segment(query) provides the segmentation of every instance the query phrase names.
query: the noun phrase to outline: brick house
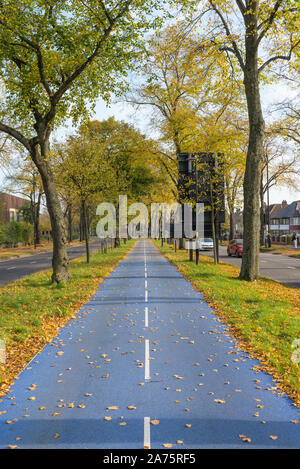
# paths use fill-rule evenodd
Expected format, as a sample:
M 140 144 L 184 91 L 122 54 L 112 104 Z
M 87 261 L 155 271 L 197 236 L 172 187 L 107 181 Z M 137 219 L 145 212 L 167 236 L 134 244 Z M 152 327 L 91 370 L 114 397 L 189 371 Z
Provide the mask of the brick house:
M 24 204 L 28 200 L 13 195 L 0 192 L 0 224 L 6 223 L 10 221 L 20 221 L 20 217 L 19 210 Z
M 276 215 L 272 214 L 270 215 L 271 221 L 270 229 L 273 236 L 279 236 L 291 234 L 295 233 L 300 235 L 300 200 L 290 203 L 292 204 L 287 205 L 277 212 Z

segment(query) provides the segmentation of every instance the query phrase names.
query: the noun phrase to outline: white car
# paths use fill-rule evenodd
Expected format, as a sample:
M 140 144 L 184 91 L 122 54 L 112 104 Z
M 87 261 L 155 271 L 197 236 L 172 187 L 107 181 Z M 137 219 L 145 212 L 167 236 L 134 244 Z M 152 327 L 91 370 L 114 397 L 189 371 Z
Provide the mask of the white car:
M 213 250 L 213 239 L 211 238 L 202 238 L 198 240 L 197 241 L 197 248 L 200 250 Z

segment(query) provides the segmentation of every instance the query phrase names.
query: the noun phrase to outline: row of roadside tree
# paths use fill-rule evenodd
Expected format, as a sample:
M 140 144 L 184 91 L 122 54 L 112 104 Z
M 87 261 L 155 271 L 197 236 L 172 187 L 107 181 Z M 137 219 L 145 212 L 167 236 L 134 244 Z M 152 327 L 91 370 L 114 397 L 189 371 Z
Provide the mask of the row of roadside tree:
M 68 200 L 70 190 L 80 205 L 85 230 L 87 230 L 87 208 L 90 198 L 112 200 L 122 191 L 140 197 L 152 196 L 159 187 L 158 173 L 164 170 L 172 184 L 168 185 L 175 199 L 178 175 L 178 156 L 181 151 L 223 151 L 227 158 L 226 188 L 228 208 L 234 210 L 239 193 L 243 191 L 244 213 L 244 252 L 240 278 L 253 281 L 259 274 L 258 258 L 259 254 L 262 194 L 264 189 L 263 168 L 269 160 L 268 139 L 274 146 L 278 137 L 300 143 L 297 129 L 298 107 L 287 102 L 279 120 L 276 116 L 266 128 L 261 98 L 261 87 L 272 81 L 286 79 L 295 84 L 299 79 L 300 12 L 297 0 L 258 1 L 252 0 L 165 1 L 147 0 L 109 0 L 87 4 L 78 0 L 66 2 L 30 0 L 26 2 L 7 1 L 0 4 L 0 47 L 2 98 L 0 105 L 0 131 L 23 148 L 38 172 L 51 222 L 53 241 L 53 282 L 67 282 L 69 278 L 66 244 L 67 238 L 61 201 L 61 192 Z M 120 122 L 117 134 L 110 128 L 109 138 L 104 139 L 103 123 L 88 122 L 87 117 L 99 96 L 108 102 L 112 94 L 119 96 L 127 91 L 126 99 L 137 106 L 151 106 L 155 109 L 154 122 L 161 136 L 155 144 Z M 69 119 L 81 124 L 77 133 L 63 144 L 51 147 L 51 133 Z M 294 174 L 295 164 L 292 156 L 287 160 L 280 159 L 275 183 Z M 118 139 L 128 143 L 126 160 L 119 160 L 113 149 Z M 126 76 L 134 71 L 141 73 L 138 85 L 129 94 Z M 176 17 L 179 8 L 182 21 L 176 24 L 170 16 Z M 130 144 L 130 132 L 135 133 L 135 147 Z M 155 34 L 149 41 L 149 32 Z M 162 29 L 167 20 L 170 25 Z

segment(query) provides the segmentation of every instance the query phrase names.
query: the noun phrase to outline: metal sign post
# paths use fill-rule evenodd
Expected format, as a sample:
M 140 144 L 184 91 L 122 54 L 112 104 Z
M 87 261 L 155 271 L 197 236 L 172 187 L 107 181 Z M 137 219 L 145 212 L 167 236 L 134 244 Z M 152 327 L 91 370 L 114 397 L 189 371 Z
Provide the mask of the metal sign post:
M 205 208 L 204 217 L 204 237 L 210 237 L 214 238 L 215 246 L 215 262 L 219 263 L 219 241 L 221 224 L 225 222 L 224 177 L 224 156 L 220 153 L 203 153 L 181 153 L 179 160 L 179 179 L 178 183 L 179 203 L 192 202 L 196 205 L 198 203 L 203 203 Z M 196 238 L 196 263 L 199 263 L 199 238 L 197 233 Z M 190 253 L 190 260 L 192 260 L 192 253 Z M 193 217 L 197 214 L 193 211 Z

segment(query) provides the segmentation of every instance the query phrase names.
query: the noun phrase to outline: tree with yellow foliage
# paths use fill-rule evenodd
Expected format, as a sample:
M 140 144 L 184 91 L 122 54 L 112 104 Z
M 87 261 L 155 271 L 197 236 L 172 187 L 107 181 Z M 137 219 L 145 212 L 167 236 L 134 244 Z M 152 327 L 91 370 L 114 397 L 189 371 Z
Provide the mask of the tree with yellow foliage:
M 240 278 L 251 281 L 259 278 L 260 186 L 264 151 L 263 146 L 265 125 L 261 102 L 260 87 L 263 78 L 274 64 L 289 62 L 293 55 L 300 48 L 300 19 L 299 2 L 294 0 L 209 0 L 202 3 L 204 9 L 207 8 L 209 17 L 208 24 L 212 40 L 227 57 L 230 62 L 238 65 L 242 75 L 247 103 L 249 127 L 249 135 L 244 185 L 244 250 Z
M 178 160 L 181 152 L 190 152 L 204 151 L 203 147 L 199 148 L 197 137 L 198 130 L 206 116 L 213 115 L 217 121 L 217 116 L 221 117 L 228 106 L 239 108 L 240 98 L 238 94 L 238 85 L 230 79 L 231 70 L 219 50 L 205 37 L 185 31 L 184 23 L 180 23 L 167 27 L 153 36 L 149 43 L 145 61 L 142 67 L 142 78 L 143 82 L 128 100 L 136 106 L 151 106 L 153 110 L 152 124 L 160 132 L 160 141 L 164 146 L 164 150 L 160 150 L 162 164 L 168 172 L 176 188 L 178 180 Z

